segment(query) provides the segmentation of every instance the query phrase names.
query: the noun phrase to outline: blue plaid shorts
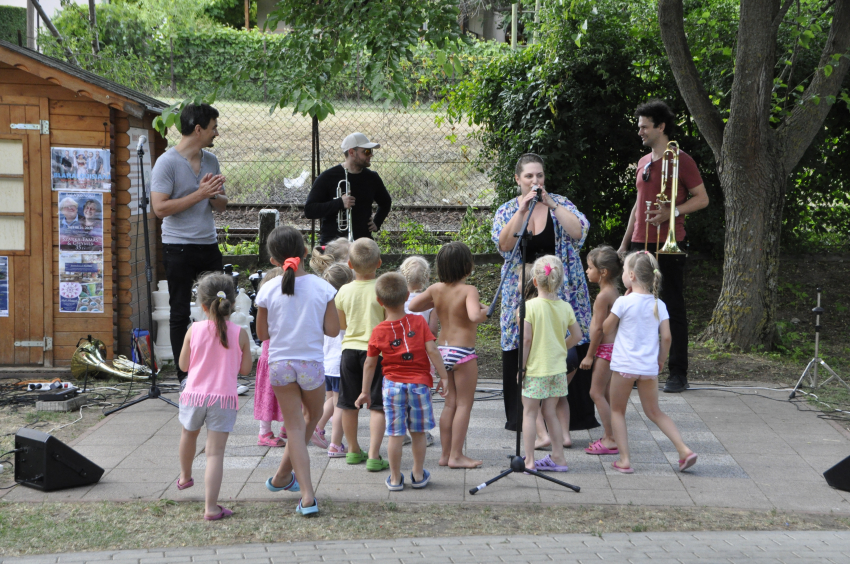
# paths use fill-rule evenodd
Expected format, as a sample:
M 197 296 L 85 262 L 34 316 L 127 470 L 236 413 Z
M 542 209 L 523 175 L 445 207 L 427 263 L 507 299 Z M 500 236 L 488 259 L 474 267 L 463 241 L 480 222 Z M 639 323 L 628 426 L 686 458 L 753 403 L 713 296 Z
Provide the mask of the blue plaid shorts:
M 436 426 L 432 407 L 430 387 L 424 384 L 400 383 L 384 378 L 382 393 L 384 410 L 386 421 L 386 436 L 401 436 L 409 432 L 423 432 L 431 430 Z

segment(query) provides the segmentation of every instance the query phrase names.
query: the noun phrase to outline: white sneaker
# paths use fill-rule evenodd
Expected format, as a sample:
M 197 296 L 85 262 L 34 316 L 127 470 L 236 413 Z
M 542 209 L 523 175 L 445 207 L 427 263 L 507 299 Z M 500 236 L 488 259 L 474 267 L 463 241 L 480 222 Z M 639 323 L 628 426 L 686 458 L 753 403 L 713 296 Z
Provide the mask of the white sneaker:
M 237 388 L 237 393 L 238 395 L 242 395 L 246 394 L 249 390 L 249 387 L 244 385 L 239 385 Z

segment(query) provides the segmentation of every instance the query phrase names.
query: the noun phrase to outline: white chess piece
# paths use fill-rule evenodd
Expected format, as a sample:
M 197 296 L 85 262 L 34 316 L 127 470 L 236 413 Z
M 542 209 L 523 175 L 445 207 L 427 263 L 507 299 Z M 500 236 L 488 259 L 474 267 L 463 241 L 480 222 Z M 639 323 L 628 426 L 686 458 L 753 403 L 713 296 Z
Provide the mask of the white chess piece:
M 167 281 L 158 281 L 158 290 L 151 293 L 154 304 L 154 310 L 152 314 L 152 318 L 157 324 L 157 337 L 154 343 L 154 352 L 156 356 L 161 362 L 170 360 L 174 361 L 170 335 L 170 311 L 168 285 Z

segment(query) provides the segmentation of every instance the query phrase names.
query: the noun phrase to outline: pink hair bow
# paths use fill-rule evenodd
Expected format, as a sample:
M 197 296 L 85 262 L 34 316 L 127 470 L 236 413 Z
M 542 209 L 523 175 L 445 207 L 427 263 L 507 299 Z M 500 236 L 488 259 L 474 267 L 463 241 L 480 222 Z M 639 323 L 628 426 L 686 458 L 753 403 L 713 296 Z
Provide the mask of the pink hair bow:
M 552 270 L 552 268 L 549 264 L 545 264 L 547 265 L 544 265 L 544 271 L 546 276 L 548 277 L 550 274 Z

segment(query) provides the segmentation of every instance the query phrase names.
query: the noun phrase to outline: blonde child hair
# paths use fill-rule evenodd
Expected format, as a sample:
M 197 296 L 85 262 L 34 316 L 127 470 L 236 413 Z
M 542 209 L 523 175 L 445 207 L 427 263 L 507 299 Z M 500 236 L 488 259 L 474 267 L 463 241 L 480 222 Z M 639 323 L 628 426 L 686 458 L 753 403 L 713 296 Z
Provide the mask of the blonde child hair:
M 377 269 L 381 260 L 380 250 L 377 244 L 371 239 L 363 237 L 357 240 L 349 247 L 349 261 L 353 270 L 358 273 L 363 274 L 368 274 Z
M 337 262 L 330 265 L 322 274 L 322 278 L 332 285 L 335 289 L 339 290 L 344 285 L 354 280 L 354 272 L 345 263 Z
M 400 266 L 399 270 L 406 280 L 408 290 L 420 292 L 427 288 L 430 281 L 431 269 L 429 264 L 422 256 L 410 256 Z
M 219 340 L 223 347 L 228 348 L 227 327 L 227 318 L 233 313 L 236 296 L 233 280 L 230 276 L 220 273 L 209 273 L 199 278 L 197 289 L 197 302 L 208 308 L 210 320 L 214 322 L 218 333 Z
M 645 251 L 638 251 L 628 255 L 624 262 L 624 267 L 635 274 L 635 278 L 639 285 L 652 293 L 655 299 L 654 314 L 656 319 L 659 320 L 658 307 L 658 301 L 661 288 L 662 278 L 658 263 L 653 255 Z
M 557 293 L 563 282 L 563 263 L 559 258 L 553 255 L 547 255 L 537 260 L 533 265 L 531 273 L 532 277 L 537 283 L 537 287 L 546 292 L 553 293 Z
M 309 263 L 310 268 L 318 275 L 322 275 L 330 266 L 336 262 L 347 262 L 349 258 L 349 251 L 351 243 L 346 238 L 337 238 L 330 242 L 324 246 L 318 246 L 313 249 Z

